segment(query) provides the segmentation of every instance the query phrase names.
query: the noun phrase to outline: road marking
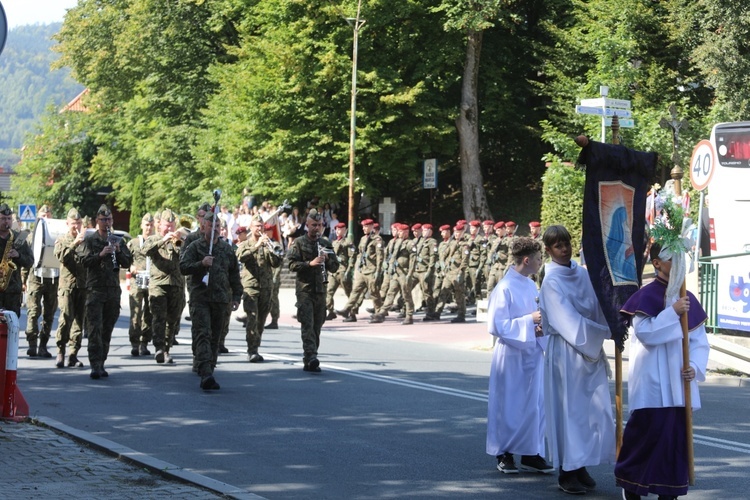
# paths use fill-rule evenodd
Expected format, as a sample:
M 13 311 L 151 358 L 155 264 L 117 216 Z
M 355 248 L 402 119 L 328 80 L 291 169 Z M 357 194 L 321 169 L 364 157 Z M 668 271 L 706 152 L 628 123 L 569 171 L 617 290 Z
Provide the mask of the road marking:
M 441 386 L 384 375 L 350 369 L 345 367 L 327 364 L 320 365 L 328 370 L 359 378 L 372 380 L 391 384 L 406 387 L 478 401 L 487 403 L 488 398 L 486 394 L 449 388 Z M 694 435 L 694 443 L 741 453 L 750 454 L 750 444 L 720 439 L 702 435 Z M 301 365 L 296 358 L 274 355 L 265 355 L 266 357 L 291 362 L 296 365 Z

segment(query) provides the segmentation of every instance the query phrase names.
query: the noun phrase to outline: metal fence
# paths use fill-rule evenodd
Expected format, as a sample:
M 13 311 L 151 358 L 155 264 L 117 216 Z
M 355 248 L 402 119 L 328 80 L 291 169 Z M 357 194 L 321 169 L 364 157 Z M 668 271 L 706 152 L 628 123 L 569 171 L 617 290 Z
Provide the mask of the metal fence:
M 718 299 L 720 291 L 718 287 L 719 267 L 723 259 L 738 257 L 746 257 L 750 259 L 750 254 L 746 253 L 704 257 L 699 258 L 699 279 L 700 301 L 707 313 L 708 317 L 705 327 L 714 333 L 719 333 L 718 318 Z

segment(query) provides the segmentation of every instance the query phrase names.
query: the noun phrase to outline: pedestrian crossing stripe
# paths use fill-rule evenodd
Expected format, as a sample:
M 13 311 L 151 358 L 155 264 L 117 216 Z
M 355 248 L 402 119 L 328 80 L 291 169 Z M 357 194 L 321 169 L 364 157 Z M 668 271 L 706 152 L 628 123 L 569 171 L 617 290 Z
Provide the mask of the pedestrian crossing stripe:
M 26 222 L 32 222 L 36 220 L 36 205 L 20 205 L 20 211 L 19 220 Z

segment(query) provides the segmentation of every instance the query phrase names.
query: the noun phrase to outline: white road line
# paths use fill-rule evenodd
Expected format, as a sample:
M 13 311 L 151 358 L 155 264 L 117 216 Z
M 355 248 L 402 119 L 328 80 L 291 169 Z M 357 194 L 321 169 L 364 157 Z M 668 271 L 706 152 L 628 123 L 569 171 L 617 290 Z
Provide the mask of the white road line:
M 463 398 L 487 403 L 488 399 L 486 394 L 461 390 L 420 382 L 355 370 L 344 367 L 328 364 L 322 364 L 321 367 L 350 376 L 382 382 L 405 387 L 409 387 L 430 392 Z M 741 453 L 750 454 L 750 444 L 726 440 L 700 435 L 694 435 L 694 443 Z M 274 355 L 265 355 L 267 357 L 290 362 L 299 365 L 298 358 Z

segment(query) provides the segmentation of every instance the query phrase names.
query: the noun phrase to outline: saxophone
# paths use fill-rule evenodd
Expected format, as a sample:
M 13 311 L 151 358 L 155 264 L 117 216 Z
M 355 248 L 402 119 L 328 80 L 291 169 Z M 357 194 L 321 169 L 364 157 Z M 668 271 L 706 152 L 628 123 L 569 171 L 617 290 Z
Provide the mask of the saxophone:
M 13 272 L 17 270 L 17 265 L 13 262 L 9 256 L 10 251 L 13 247 L 14 239 L 14 234 L 11 229 L 9 238 L 6 244 L 2 259 L 0 262 L 0 292 L 4 292 L 7 288 L 10 282 Z

